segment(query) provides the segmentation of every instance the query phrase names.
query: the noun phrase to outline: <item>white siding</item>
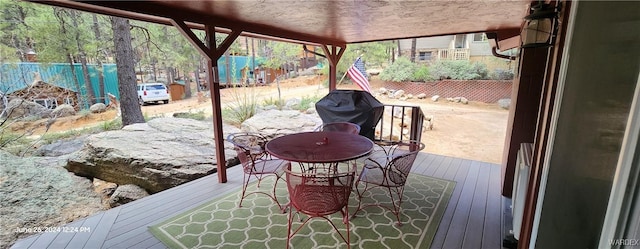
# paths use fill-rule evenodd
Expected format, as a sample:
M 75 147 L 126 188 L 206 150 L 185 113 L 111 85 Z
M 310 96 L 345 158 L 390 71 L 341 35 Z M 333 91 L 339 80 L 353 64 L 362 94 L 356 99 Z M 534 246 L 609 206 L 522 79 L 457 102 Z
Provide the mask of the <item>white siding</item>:
M 417 38 L 416 44 L 417 50 L 424 49 L 445 49 L 449 48 L 449 46 L 454 37 L 455 36 L 449 35 L 450 36 L 429 37 L 421 38 Z M 411 50 L 411 45 L 412 39 L 404 39 L 400 41 L 400 46 L 401 50 Z

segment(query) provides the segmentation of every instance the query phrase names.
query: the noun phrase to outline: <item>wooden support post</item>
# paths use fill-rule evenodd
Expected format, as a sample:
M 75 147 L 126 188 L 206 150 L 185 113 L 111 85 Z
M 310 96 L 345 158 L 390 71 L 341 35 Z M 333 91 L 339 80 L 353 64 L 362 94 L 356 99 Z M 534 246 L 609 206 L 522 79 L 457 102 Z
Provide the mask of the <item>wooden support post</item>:
M 324 45 L 323 43 L 322 48 L 329 62 L 329 90 L 332 91 L 336 89 L 337 67 L 338 63 L 344 52 L 346 48 L 346 45 Z M 337 49 L 340 48 L 340 50 Z
M 210 25 L 205 25 L 206 39 L 206 44 L 201 41 L 188 27 L 183 20 L 173 19 L 172 23 L 198 50 L 207 60 L 207 79 L 209 83 L 209 88 L 213 114 L 213 120 L 214 138 L 216 146 L 216 156 L 218 180 L 221 184 L 227 182 L 226 163 L 224 152 L 224 143 L 221 108 L 219 78 L 217 61 L 231 45 L 236 38 L 242 33 L 238 30 L 233 30 L 224 40 L 220 47 L 216 47 L 215 38 L 215 27 Z

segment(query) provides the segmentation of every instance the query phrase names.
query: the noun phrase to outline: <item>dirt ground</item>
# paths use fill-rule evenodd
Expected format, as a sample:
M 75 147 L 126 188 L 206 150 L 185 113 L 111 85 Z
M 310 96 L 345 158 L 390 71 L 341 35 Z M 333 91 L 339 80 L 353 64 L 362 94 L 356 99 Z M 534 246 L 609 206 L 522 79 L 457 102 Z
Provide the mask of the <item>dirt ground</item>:
M 495 104 L 472 102 L 466 105 L 458 103 L 452 103 L 442 99 L 435 103 L 429 98 L 421 100 L 413 99 L 402 101 L 379 97 L 380 101 L 387 104 L 419 105 L 427 116 L 433 116 L 433 130 L 428 130 L 423 133 L 422 140 L 426 145 L 425 151 L 430 153 L 494 163 L 500 163 L 502 159 L 503 146 L 505 139 L 508 111 L 500 108 Z M 322 86 L 323 79 L 311 76 L 305 76 L 294 79 L 280 81 L 281 95 L 284 100 L 294 97 L 322 96 L 329 92 L 327 88 Z M 148 116 L 170 116 L 175 112 L 192 112 L 203 111 L 208 114 L 212 113 L 211 101 L 198 102 L 194 92 L 194 97 L 184 100 L 172 101 L 168 104 L 147 105 L 142 107 L 142 112 Z M 60 118 L 51 125 L 48 132 L 60 132 L 72 129 L 84 128 L 99 125 L 116 117 L 116 110 L 111 110 L 105 113 Z M 275 83 L 268 86 L 228 89 L 221 89 L 221 101 L 223 106 L 232 102 L 238 96 L 247 96 L 262 99 L 278 99 L 278 91 Z M 47 121 L 38 121 L 18 125 L 23 129 L 30 127 L 37 128 L 35 134 L 42 134 Z M 371 83 L 373 90 L 384 86 L 384 82 L 372 78 Z M 339 85 L 337 89 L 357 89 L 351 85 Z

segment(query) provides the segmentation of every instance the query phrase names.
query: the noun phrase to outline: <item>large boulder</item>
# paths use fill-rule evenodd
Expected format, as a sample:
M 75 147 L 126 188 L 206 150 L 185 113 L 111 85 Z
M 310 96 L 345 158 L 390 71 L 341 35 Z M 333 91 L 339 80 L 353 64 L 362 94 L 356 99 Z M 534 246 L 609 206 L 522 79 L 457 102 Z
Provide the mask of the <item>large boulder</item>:
M 133 184 L 141 187 L 151 193 L 155 193 L 216 172 L 216 155 L 212 124 L 208 122 L 189 119 L 171 118 L 155 118 L 146 123 L 128 125 L 120 130 L 105 132 L 89 136 L 85 141 L 84 147 L 70 158 L 65 168 L 81 176 L 94 177 L 120 185 Z M 225 142 L 225 155 L 227 168 L 238 164 L 236 154 L 231 143 Z M 230 125 L 223 128 L 225 133 L 239 132 L 240 130 Z
M 497 102 L 500 107 L 504 109 L 509 109 L 511 104 L 511 99 L 499 99 L 501 100 L 497 100 L 499 101 Z
M 67 155 L 80 150 L 83 146 L 85 140 L 87 136 L 80 136 L 80 137 L 68 139 L 58 140 L 52 143 L 41 146 L 34 154 L 36 156 L 54 157 L 58 157 L 63 155 Z
M 398 91 L 394 91 L 393 94 L 393 98 L 397 99 L 403 97 L 405 95 L 405 91 L 403 90 L 396 90 Z
M 97 104 L 93 104 L 89 109 L 91 113 L 101 113 L 106 111 L 107 107 L 104 103 L 95 103 Z
M 0 207 L 0 248 L 8 248 L 19 238 L 33 235 L 32 231 L 25 231 L 25 228 L 36 227 L 56 227 L 100 211 L 104 209 L 99 195 L 92 192 L 91 182 L 85 178 L 76 176 L 61 167 L 52 167 L 46 158 L 34 157 L 19 157 L 0 150 L 0 182 L 1 186 L 0 195 L 1 202 Z
M 113 208 L 136 200 L 140 199 L 149 195 L 145 190 L 135 185 L 131 184 L 122 185 L 117 187 L 114 192 L 111 196 L 109 200 L 109 206 Z
M 14 98 L 8 102 L 7 107 L 7 114 L 9 118 L 21 118 L 26 117 L 45 118 L 49 116 L 52 111 L 41 105 L 34 102 L 18 98 Z
M 254 132 L 259 132 L 266 135 L 270 138 L 282 135 L 307 131 L 312 131 L 317 127 L 322 124 L 322 121 L 317 114 L 307 114 L 292 110 L 269 110 L 260 112 L 242 123 L 241 128 L 243 131 Z
M 63 117 L 72 116 L 76 114 L 76 112 L 73 106 L 66 104 L 65 104 L 57 106 L 52 112 L 51 115 L 53 117 Z

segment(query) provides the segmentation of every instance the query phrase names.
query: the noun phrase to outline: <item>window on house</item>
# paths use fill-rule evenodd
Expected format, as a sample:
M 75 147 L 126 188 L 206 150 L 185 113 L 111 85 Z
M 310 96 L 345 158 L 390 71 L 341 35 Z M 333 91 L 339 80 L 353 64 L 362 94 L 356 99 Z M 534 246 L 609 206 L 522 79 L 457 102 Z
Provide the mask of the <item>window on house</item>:
M 478 33 L 473 35 L 473 41 L 476 42 L 482 42 L 487 40 L 486 34 L 484 33 Z
M 419 61 L 426 61 L 431 60 L 432 56 L 432 52 L 430 51 L 426 51 L 428 52 L 419 52 L 419 58 L 418 56 Z
M 65 104 L 73 106 L 74 103 L 72 98 L 68 97 L 67 96 L 64 100 L 64 104 Z
M 58 105 L 57 100 L 54 98 L 50 98 L 48 99 L 34 99 L 34 102 L 43 106 L 49 109 L 55 109 Z

